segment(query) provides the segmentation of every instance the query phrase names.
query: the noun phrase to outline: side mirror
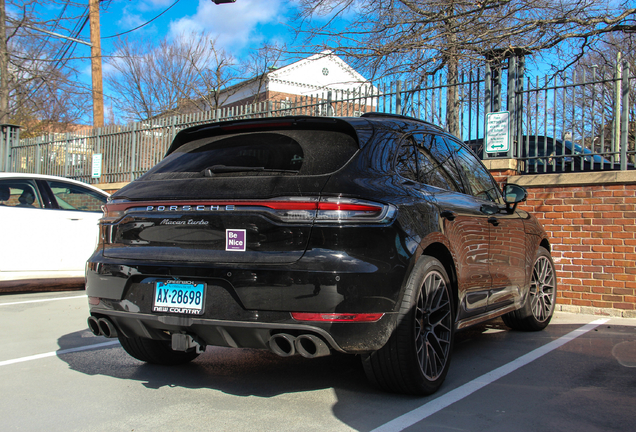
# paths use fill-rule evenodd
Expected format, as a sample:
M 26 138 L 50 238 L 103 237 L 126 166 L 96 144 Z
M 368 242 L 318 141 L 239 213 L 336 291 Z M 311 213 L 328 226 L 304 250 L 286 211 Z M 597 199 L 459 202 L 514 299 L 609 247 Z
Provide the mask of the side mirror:
M 512 184 L 507 184 L 503 189 L 503 199 L 506 204 L 508 213 L 513 213 L 516 209 L 518 203 L 521 202 L 526 201 L 528 193 L 524 188 L 518 185 Z

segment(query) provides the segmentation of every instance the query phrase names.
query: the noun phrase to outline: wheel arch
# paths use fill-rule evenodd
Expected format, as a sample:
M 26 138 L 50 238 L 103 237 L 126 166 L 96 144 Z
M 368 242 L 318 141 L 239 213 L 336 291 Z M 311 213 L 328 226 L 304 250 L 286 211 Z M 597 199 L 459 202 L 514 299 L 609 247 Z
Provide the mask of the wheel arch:
M 449 249 L 443 243 L 432 243 L 425 248 L 422 255 L 432 256 L 441 262 L 450 280 L 452 289 L 451 293 L 453 297 L 452 303 L 455 317 L 457 317 L 458 306 L 458 283 L 457 274 L 453 257 Z

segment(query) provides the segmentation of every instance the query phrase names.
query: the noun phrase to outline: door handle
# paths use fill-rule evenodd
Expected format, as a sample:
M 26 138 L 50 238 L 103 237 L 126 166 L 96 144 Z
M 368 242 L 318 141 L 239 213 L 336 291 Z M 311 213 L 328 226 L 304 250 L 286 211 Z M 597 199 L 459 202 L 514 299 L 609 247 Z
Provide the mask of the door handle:
M 450 221 L 453 221 L 457 216 L 457 215 L 454 211 L 448 210 L 443 210 L 440 214 L 442 218 L 444 218 Z
M 492 224 L 494 226 L 498 226 L 499 224 L 498 219 L 495 217 L 491 217 L 489 218 L 488 219 L 488 223 Z

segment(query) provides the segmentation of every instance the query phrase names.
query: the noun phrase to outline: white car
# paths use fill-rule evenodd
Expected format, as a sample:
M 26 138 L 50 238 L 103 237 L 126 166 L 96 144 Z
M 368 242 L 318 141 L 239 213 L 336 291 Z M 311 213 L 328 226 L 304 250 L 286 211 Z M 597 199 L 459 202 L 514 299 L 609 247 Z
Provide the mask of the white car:
M 103 216 L 102 205 L 106 203 L 109 194 L 95 187 L 75 180 L 60 177 L 36 174 L 0 173 L 0 286 L 7 281 L 52 279 L 83 278 L 87 259 L 92 255 L 96 245 L 98 233 L 98 221 Z

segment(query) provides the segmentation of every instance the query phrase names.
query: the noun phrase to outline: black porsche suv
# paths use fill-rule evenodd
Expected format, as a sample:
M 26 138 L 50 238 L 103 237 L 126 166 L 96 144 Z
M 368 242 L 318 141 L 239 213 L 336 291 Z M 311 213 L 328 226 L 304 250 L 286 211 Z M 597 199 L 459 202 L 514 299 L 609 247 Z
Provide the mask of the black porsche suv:
M 111 197 L 100 222 L 100 245 L 87 263 L 86 285 L 90 308 L 89 327 L 94 334 L 117 338 L 132 357 L 154 364 L 180 364 L 194 359 L 208 346 L 267 349 L 281 356 L 301 355 L 310 359 L 336 352 L 359 355 L 370 381 L 388 391 L 427 395 L 437 390 L 448 373 L 455 331 L 500 316 L 513 329 L 542 330 L 552 318 L 556 297 L 556 277 L 547 234 L 535 218 L 516 206 L 527 197 L 524 188 L 508 184 L 502 192 L 479 160 L 463 143 L 434 125 L 408 117 L 371 113 L 358 118 L 288 117 L 233 121 L 192 127 L 177 134 L 163 161 Z

